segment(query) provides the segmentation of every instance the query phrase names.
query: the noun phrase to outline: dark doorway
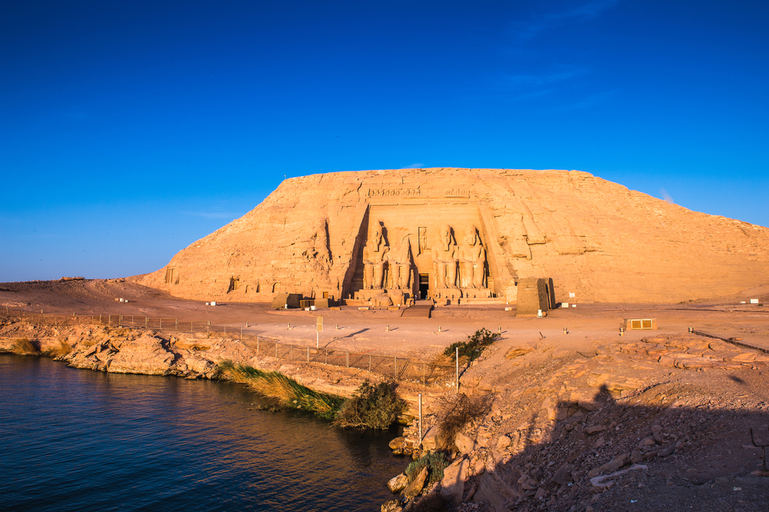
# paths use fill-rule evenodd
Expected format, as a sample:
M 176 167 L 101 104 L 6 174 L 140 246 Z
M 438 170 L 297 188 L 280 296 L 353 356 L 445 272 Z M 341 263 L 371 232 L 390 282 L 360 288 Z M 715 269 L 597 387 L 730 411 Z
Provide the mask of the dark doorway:
M 429 288 L 429 274 L 419 274 L 419 299 L 423 300 L 428 298 Z

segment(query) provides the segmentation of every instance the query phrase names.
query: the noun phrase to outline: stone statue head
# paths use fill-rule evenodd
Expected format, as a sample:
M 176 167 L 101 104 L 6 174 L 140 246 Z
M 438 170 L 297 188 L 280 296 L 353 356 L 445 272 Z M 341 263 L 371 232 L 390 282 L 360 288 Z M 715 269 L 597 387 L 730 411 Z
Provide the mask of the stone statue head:
M 451 245 L 452 239 L 451 228 L 448 224 L 441 227 L 441 242 L 445 245 L 446 249 Z
M 475 225 L 470 225 L 470 227 L 466 230 L 464 239 L 467 245 L 472 246 L 476 245 L 477 241 L 477 229 Z
M 376 221 L 371 229 L 371 233 L 369 239 L 369 241 L 376 245 L 377 247 L 381 244 L 382 240 L 382 225 L 380 221 Z

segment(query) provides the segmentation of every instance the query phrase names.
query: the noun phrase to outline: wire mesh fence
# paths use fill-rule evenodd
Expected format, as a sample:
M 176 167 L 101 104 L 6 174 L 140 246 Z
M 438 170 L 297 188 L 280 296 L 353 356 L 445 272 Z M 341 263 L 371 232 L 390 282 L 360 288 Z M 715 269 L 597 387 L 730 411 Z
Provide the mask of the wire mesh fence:
M 257 357 L 270 357 L 280 360 L 296 362 L 315 363 L 362 370 L 400 380 L 419 382 L 425 385 L 435 385 L 442 386 L 455 384 L 455 366 L 368 353 L 355 353 L 336 348 L 320 348 L 310 345 L 288 344 L 269 337 L 255 335 L 243 331 L 241 327 L 214 325 L 209 321 L 180 321 L 176 318 L 167 318 L 130 315 L 75 315 L 69 316 L 40 313 L 31 313 L 26 311 L 6 308 L 0 311 L 0 316 L 24 320 L 38 325 L 51 326 L 100 325 L 118 328 L 149 329 L 166 333 L 174 333 L 205 334 L 209 337 L 216 337 L 238 339 L 256 351 Z

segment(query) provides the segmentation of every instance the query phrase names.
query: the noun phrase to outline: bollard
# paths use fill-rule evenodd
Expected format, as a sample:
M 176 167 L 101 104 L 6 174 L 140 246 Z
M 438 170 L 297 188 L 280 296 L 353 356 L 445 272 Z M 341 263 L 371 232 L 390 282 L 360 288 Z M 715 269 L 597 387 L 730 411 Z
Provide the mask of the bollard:
M 502 333 L 502 329 L 500 326 L 498 329 L 498 334 L 501 334 Z
M 438 330 L 439 333 L 442 332 L 441 325 L 440 327 L 439 325 Z
M 390 328 L 389 329 L 389 324 L 387 324 L 386 328 L 386 332 L 389 332 Z

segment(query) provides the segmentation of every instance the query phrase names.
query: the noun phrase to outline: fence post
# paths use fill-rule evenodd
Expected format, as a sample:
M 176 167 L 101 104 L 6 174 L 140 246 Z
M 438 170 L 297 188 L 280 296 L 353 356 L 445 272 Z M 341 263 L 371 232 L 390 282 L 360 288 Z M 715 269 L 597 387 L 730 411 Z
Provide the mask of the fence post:
M 256 356 L 258 359 L 259 353 L 259 336 L 257 336 L 257 339 Z
M 242 343 L 243 333 L 243 327 L 241 327 L 240 330 L 240 340 Z
M 418 420 L 419 430 L 419 442 L 416 446 L 421 446 L 422 436 L 422 395 L 423 394 L 419 393 L 418 398 L 418 416 L 419 416 Z
M 276 342 L 275 345 L 275 357 L 277 360 L 278 356 L 278 342 Z
M 349 368 L 349 351 L 346 351 L 346 367 Z
M 457 393 L 459 389 L 459 366 L 458 351 L 458 347 L 456 347 L 455 350 L 455 363 L 456 367 L 455 386 Z
M 394 377 L 397 381 L 397 357 L 394 357 Z
M 311 347 L 307 346 L 307 360 L 308 364 L 310 360 L 310 348 Z
M 149 317 L 145 316 L 145 330 L 148 326 L 148 318 Z
M 159 329 L 162 330 L 162 318 L 159 318 Z
M 368 371 L 371 372 L 372 360 L 372 356 L 370 353 L 369 358 L 369 366 Z
M 99 323 L 101 326 L 102 320 L 102 316 L 100 313 L 99 318 Z M 22 316 L 23 318 L 23 315 Z
M 190 322 L 190 333 L 193 333 L 193 322 Z
M 178 331 L 178 318 L 175 318 L 175 330 Z
M 326 349 L 325 352 L 325 359 L 324 363 L 327 364 L 328 353 L 328 349 Z

